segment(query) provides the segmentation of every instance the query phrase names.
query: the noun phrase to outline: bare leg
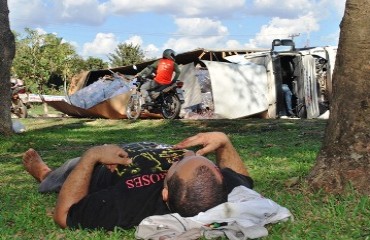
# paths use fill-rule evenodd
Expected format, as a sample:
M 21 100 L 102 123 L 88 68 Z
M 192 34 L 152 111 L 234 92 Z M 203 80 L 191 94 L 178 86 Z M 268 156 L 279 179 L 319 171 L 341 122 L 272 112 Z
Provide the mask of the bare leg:
M 44 180 L 47 175 L 51 172 L 51 170 L 42 159 L 40 156 L 34 149 L 31 148 L 23 154 L 23 164 L 25 168 L 34 178 L 40 182 Z

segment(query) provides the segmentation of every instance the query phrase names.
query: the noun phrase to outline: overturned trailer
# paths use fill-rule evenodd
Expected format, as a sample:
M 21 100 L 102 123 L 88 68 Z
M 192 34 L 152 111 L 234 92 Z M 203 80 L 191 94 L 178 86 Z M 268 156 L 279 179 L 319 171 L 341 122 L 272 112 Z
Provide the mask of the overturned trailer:
M 175 61 L 179 63 L 181 70 L 180 80 L 184 82 L 185 101 L 182 107 L 182 118 L 223 118 L 232 119 L 243 118 L 252 116 L 266 118 L 279 118 L 284 107 L 284 97 L 281 89 L 283 74 L 288 74 L 293 94 L 293 105 L 295 114 L 302 118 L 314 118 L 318 117 L 327 110 L 330 101 L 331 79 L 335 59 L 336 47 L 321 47 L 302 49 L 296 49 L 293 42 L 289 40 L 274 40 L 271 49 L 225 50 L 217 50 L 197 49 L 193 51 L 178 54 Z M 106 98 L 87 109 L 76 105 L 69 101 L 70 97 L 88 87 L 113 72 L 129 75 L 133 75 L 140 71 L 154 61 L 136 64 L 138 70 L 134 70 L 132 66 L 128 66 L 111 69 L 92 71 L 87 72 L 72 81 L 66 101 L 48 102 L 52 107 L 71 116 L 82 117 L 126 118 L 126 106 L 130 95 L 130 91 L 114 94 L 112 98 Z M 281 51 L 277 48 L 286 46 L 290 49 Z
M 317 118 L 328 112 L 331 92 L 331 81 L 336 55 L 336 47 L 319 47 L 300 49 L 296 49 L 293 41 L 289 40 L 274 40 L 270 50 L 244 54 L 237 54 L 225 56 L 222 61 L 199 61 L 198 65 L 188 64 L 187 71 L 183 72 L 187 83 L 194 88 L 184 91 L 191 96 L 198 96 L 193 91 L 197 82 L 192 79 L 195 74 L 199 79 L 199 69 L 206 69 L 211 87 L 212 104 L 207 104 L 214 113 L 206 116 L 213 118 L 227 118 L 231 119 L 249 117 L 274 118 L 283 117 L 286 103 L 282 89 L 283 79 L 285 79 L 293 94 L 292 99 L 292 106 L 295 115 L 300 118 Z M 190 105 L 195 103 L 186 102 Z

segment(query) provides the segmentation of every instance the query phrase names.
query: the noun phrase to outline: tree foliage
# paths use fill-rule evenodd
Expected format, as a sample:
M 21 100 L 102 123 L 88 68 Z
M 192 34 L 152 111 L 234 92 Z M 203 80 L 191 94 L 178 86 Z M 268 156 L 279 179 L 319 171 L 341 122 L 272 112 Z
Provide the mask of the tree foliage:
M 74 69 L 76 61 L 79 57 L 71 44 L 64 42 L 62 38 L 58 38 L 55 34 L 42 34 L 34 30 L 28 28 L 24 29 L 27 35 L 22 40 L 19 35 L 16 42 L 17 47 L 16 56 L 13 63 L 12 74 L 25 81 L 26 85 L 33 91 L 43 93 L 44 94 L 51 76 L 56 75 L 60 77 L 64 81 L 81 69 Z
M 144 55 L 143 51 L 140 47 L 139 45 L 133 45 L 131 42 L 130 44 L 124 43 L 120 43 L 122 44 L 118 44 L 117 48 L 116 48 L 114 53 L 109 54 L 108 58 L 109 58 L 110 63 L 111 67 L 113 67 L 126 66 L 140 63 L 144 61 Z
M 108 64 L 101 59 L 99 58 L 92 57 L 90 56 L 84 61 L 85 69 L 88 70 L 95 70 L 104 69 L 108 68 Z
M 90 57 L 85 60 L 80 56 L 77 53 L 75 49 L 70 43 L 66 42 L 62 38 L 50 33 L 45 34 L 29 28 L 26 28 L 24 37 L 16 33 L 16 54 L 12 68 L 12 75 L 13 75 L 23 80 L 31 92 L 46 93 L 50 93 L 60 88 L 64 82 L 70 79 L 81 71 L 84 70 L 94 70 L 107 68 L 108 64 L 101 59 L 92 57 Z
M 89 57 L 86 60 L 77 54 L 75 49 L 70 43 L 66 42 L 62 38 L 50 33 L 41 33 L 35 29 L 25 28 L 25 32 L 24 36 L 14 33 L 16 37 L 16 53 L 12 67 L 12 75 L 23 80 L 30 91 L 45 94 L 53 94 L 57 90 L 68 80 L 83 70 L 95 70 L 108 68 L 108 63 L 99 58 Z M 118 45 L 114 53 L 110 53 L 108 57 L 112 67 L 128 65 L 140 63 L 144 61 L 144 54 L 139 45 L 137 45 L 123 43 Z

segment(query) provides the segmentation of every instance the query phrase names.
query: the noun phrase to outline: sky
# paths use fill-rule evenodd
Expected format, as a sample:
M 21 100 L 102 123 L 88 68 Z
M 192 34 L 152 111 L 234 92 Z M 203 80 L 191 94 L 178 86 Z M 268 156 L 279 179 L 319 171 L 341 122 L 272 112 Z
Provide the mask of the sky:
M 270 48 L 272 40 L 278 38 L 293 38 L 297 47 L 312 46 L 337 46 L 339 37 L 339 25 L 344 13 L 345 0 L 149 0 L 23 0 L 8 0 L 8 4 L 11 29 L 22 34 L 25 27 L 35 29 L 42 33 L 52 33 L 75 46 L 77 53 L 85 58 L 92 56 L 107 60 L 108 53 L 113 53 L 119 43 L 125 43 L 139 45 L 147 58 L 160 57 L 164 49 L 171 48 L 180 53 L 200 48 L 217 50 L 224 49 L 237 50 L 255 48 Z

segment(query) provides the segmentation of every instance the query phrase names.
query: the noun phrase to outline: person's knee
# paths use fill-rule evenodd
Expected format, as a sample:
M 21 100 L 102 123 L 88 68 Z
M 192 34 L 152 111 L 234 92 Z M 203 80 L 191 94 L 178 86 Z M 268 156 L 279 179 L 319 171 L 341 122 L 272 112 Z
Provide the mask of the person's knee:
M 290 91 L 290 90 L 287 84 L 282 84 L 282 90 L 285 92 Z
M 146 98 L 148 95 L 148 91 L 144 90 L 141 90 L 141 93 L 142 97 Z
M 289 85 L 283 84 L 282 87 L 282 91 L 286 94 L 292 95 L 292 93 L 289 87 L 287 86 Z

